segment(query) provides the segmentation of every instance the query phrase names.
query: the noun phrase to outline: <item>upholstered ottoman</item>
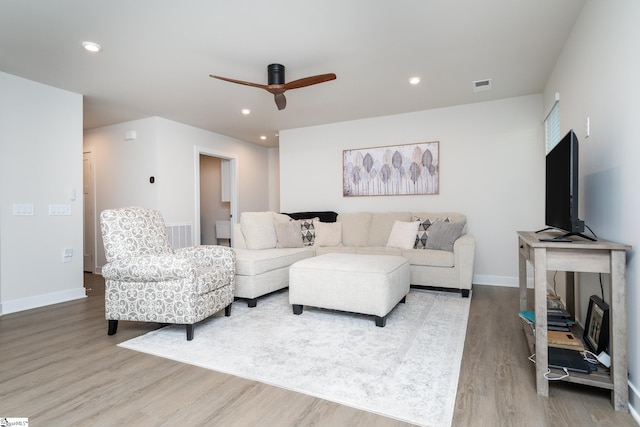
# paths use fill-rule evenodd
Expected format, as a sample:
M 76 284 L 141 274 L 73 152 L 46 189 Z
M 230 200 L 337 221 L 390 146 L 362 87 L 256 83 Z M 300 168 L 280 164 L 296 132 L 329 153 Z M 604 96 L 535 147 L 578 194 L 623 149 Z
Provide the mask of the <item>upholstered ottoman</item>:
M 331 253 L 295 262 L 289 269 L 289 300 L 292 305 L 294 314 L 301 314 L 305 305 L 328 309 L 347 311 L 375 316 L 376 326 L 385 327 L 387 314 L 400 302 L 404 302 L 410 288 L 409 263 L 406 258 L 393 255 L 379 255 Z

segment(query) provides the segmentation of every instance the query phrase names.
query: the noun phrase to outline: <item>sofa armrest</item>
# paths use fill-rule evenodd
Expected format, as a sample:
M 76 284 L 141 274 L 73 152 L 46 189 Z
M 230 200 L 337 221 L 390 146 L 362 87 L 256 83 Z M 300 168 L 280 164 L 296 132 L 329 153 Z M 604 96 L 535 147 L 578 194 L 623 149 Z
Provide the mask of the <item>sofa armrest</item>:
M 457 239 L 454 243 L 454 264 L 459 268 L 460 276 L 460 285 L 462 289 L 471 289 L 474 265 L 475 257 L 475 238 L 469 234 L 464 234 Z
M 221 267 L 230 270 L 235 274 L 236 253 L 234 249 L 226 246 L 208 245 L 202 245 L 196 246 L 175 249 L 175 253 L 177 257 L 193 260 L 198 267 Z
M 167 254 L 165 255 L 149 255 L 130 257 L 119 259 L 106 264 L 102 269 L 102 276 L 106 279 L 128 282 L 153 282 L 173 280 L 188 279 L 194 281 L 196 273 L 196 265 L 194 261 L 188 258 L 177 256 L 173 254 Z

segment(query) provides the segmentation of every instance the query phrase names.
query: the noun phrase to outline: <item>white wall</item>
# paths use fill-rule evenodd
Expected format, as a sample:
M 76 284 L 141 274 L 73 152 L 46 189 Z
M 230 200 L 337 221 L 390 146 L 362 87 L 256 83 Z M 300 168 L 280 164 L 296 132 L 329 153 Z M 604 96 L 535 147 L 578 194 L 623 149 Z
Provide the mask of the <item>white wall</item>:
M 269 193 L 269 210 L 272 211 L 278 212 L 280 208 L 280 176 L 279 153 L 279 148 L 268 148 L 268 153 Z
M 629 0 L 614 0 L 604 1 L 590 0 L 586 4 L 556 65 L 544 91 L 545 105 L 551 104 L 555 91 L 560 93 L 561 126 L 564 132 L 574 128 L 580 142 L 580 215 L 599 237 L 632 245 L 634 249 L 627 253 L 627 288 L 629 371 L 631 405 L 637 419 L 640 406 L 640 289 L 640 261 L 636 255 L 640 244 L 640 223 L 637 219 L 640 203 L 638 195 L 640 148 L 637 123 L 640 116 L 640 57 L 637 53 L 640 36 L 640 2 Z M 587 300 L 591 294 L 601 295 L 597 275 L 583 273 L 580 277 L 581 321 L 586 316 Z M 584 125 L 588 116 L 590 120 L 590 136 L 586 138 Z
M 200 158 L 195 150 L 199 148 L 235 158 L 237 163 L 238 211 L 263 211 L 268 209 L 268 157 L 267 148 L 158 117 L 117 124 L 85 132 L 84 149 L 95 153 L 96 187 L 96 213 L 108 208 L 135 205 L 158 209 L 168 224 L 195 224 L 196 211 L 196 170 Z M 96 256 L 98 268 L 105 264 L 103 244 L 98 228 L 96 239 Z M 131 130 L 136 131 L 137 137 L 136 141 L 124 141 L 124 133 Z M 151 175 L 156 179 L 154 185 L 149 182 Z
M 544 221 L 544 142 L 542 120 L 542 95 L 535 95 L 426 111 L 289 130 L 280 132 L 280 207 L 282 211 L 333 210 L 340 212 L 373 211 L 458 211 L 467 215 L 469 233 L 475 236 L 477 244 L 474 283 L 518 285 L 517 230 L 533 230 L 542 228 Z M 342 150 L 349 149 L 416 143 L 440 141 L 440 195 L 411 196 L 342 197 Z
M 82 139 L 82 96 L 0 72 L 0 183 L 0 315 L 13 312 L 84 297 L 83 268 Z M 48 216 L 48 204 L 63 204 L 71 206 L 71 216 Z M 34 212 L 33 216 L 16 216 L 12 215 L 14 202 L 33 204 Z M 63 263 L 63 253 L 66 248 L 74 250 L 71 263 Z M 71 200 L 71 191 L 76 193 L 75 200 Z

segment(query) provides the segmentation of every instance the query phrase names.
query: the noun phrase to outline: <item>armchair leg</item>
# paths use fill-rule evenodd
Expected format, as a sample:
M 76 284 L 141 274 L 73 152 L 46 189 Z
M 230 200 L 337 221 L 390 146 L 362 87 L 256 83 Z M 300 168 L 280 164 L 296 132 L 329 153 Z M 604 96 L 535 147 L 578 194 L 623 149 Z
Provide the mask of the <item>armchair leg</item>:
M 225 307 L 225 316 L 228 317 L 230 316 L 231 312 L 232 303 L 229 304 L 229 305 Z
M 194 324 L 187 324 L 186 327 L 187 340 L 189 341 L 193 340 L 194 334 Z
M 118 320 L 108 320 L 108 335 L 115 335 L 117 330 L 118 322 Z

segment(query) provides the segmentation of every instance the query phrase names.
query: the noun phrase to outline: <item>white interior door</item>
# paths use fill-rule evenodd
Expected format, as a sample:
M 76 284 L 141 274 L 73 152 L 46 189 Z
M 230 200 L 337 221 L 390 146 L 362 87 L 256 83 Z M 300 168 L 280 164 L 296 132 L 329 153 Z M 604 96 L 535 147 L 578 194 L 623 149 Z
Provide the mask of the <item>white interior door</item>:
M 83 153 L 83 188 L 84 232 L 83 259 L 84 271 L 93 273 L 95 269 L 95 235 L 96 219 L 94 209 L 94 178 L 93 155 L 90 151 Z

